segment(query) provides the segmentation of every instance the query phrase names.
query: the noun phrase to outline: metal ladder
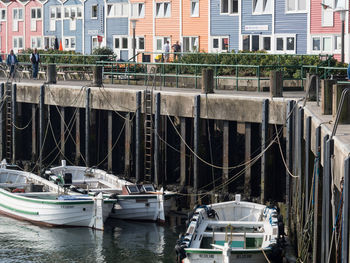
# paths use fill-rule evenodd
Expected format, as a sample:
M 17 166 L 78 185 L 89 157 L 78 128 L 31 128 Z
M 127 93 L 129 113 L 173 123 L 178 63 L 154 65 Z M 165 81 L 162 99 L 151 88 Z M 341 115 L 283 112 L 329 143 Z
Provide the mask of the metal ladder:
M 152 117 L 153 109 L 153 89 L 151 90 L 147 88 L 145 89 L 144 96 L 145 117 L 144 122 L 144 148 L 145 152 L 144 161 L 144 167 L 145 171 L 144 178 L 145 181 L 151 182 L 153 157 L 153 115 Z
M 6 143 L 5 141 L 6 149 L 6 160 L 10 162 L 12 159 L 12 127 L 13 129 L 12 120 L 12 82 L 8 82 L 7 81 L 5 90 L 6 102 L 6 110 L 5 115 L 6 121 L 5 130 L 6 138 L 5 136 Z

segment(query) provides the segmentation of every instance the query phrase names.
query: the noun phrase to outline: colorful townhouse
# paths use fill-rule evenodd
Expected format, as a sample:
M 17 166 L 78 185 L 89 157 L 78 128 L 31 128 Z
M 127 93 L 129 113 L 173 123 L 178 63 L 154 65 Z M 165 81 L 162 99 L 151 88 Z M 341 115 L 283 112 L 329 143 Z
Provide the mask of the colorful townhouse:
M 43 10 L 44 14 L 43 22 L 44 48 L 55 48 L 55 39 L 57 39 L 57 43 L 63 43 L 63 23 L 62 17 L 63 7 L 63 3 L 59 0 L 46 0 L 43 4 Z
M 104 29 L 105 25 L 104 2 L 103 0 L 86 0 L 84 3 L 84 36 L 83 34 L 84 42 L 84 47 L 83 54 L 91 54 L 94 49 L 105 45 Z
M 237 51 L 239 50 L 240 36 L 240 20 L 241 0 L 210 0 L 210 31 L 209 52 L 226 52 Z
M 24 2 L 20 1 L 11 1 L 7 6 L 7 15 L 8 20 L 7 27 L 7 52 L 13 49 L 16 53 L 20 50 L 25 49 L 25 42 L 26 36 L 29 32 L 25 32 L 25 13 L 24 11 L 25 7 Z
M 275 0 L 274 21 L 274 42 L 273 53 L 294 54 L 307 54 L 308 32 L 308 15 L 309 5 L 308 1 L 292 0 Z
M 43 42 L 43 11 L 42 7 L 43 5 L 41 1 L 28 1 L 24 4 L 25 12 L 24 20 L 25 30 L 25 40 L 24 47 L 28 47 L 32 48 L 43 49 L 45 46 Z
M 308 50 L 308 54 L 317 54 L 321 53 L 328 54 L 334 54 L 336 59 L 340 60 L 341 52 L 341 31 L 342 23 L 340 17 L 340 13 L 334 11 L 340 9 L 346 9 L 349 5 L 349 1 L 341 0 L 336 1 L 330 0 L 311 0 L 310 13 L 310 37 L 308 40 L 310 44 Z M 349 61 L 349 49 L 348 45 L 349 41 L 348 33 L 349 27 L 347 22 L 347 26 L 344 28 L 347 28 L 345 41 L 345 61 Z M 348 14 L 345 16 L 348 17 Z
M 63 46 L 64 50 L 70 50 L 78 52 L 83 53 L 84 48 L 83 35 L 85 35 L 83 28 L 83 19 L 84 15 L 83 10 L 83 5 L 82 1 L 78 0 L 68 0 L 63 2 L 63 11 L 62 15 L 63 25 L 63 37 L 62 35 L 63 42 Z
M 105 33 L 104 37 L 106 41 L 106 46 L 111 47 L 116 55 L 117 55 L 117 59 L 127 61 L 129 58 L 129 51 L 131 44 L 128 25 L 129 19 L 129 4 L 127 0 L 108 0 L 105 4 L 105 15 L 106 19 L 105 28 Z
M 0 47 L 1 53 L 7 53 L 7 42 L 8 28 L 7 24 L 8 24 L 7 6 L 9 3 L 9 1 L 0 1 Z
M 241 14 L 241 33 L 240 37 L 241 39 L 239 47 L 240 50 L 249 51 L 255 51 L 262 50 L 271 51 L 273 43 L 273 20 L 274 0 L 241 0 L 242 5 Z

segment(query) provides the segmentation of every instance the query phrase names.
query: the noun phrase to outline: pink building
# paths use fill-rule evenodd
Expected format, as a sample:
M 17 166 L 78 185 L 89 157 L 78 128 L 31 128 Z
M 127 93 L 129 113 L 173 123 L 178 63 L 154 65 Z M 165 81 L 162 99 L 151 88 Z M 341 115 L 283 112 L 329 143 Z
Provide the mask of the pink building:
M 2 53 L 6 53 L 7 49 L 6 37 L 7 33 L 7 8 L 8 2 L 6 2 L 0 1 L 0 52 Z
M 24 27 L 25 22 L 24 17 L 25 13 L 24 11 L 25 7 L 24 2 L 20 1 L 11 1 L 7 7 L 7 44 L 7 48 L 6 52 L 8 53 L 12 48 L 15 53 L 24 49 L 24 41 L 26 33 L 28 34 L 28 32 L 25 32 Z
M 44 48 L 43 41 L 43 14 L 42 3 L 39 1 L 28 1 L 24 4 L 25 12 L 24 22 L 25 32 L 24 37 L 25 41 L 24 46 L 26 48 L 35 48 L 42 49 Z
M 339 12 L 334 11 L 340 9 L 344 9 L 349 4 L 349 0 L 340 0 L 336 1 L 330 0 L 311 0 L 310 11 L 310 39 L 309 52 L 307 53 L 314 54 L 334 54 L 334 57 L 340 60 L 341 52 L 341 21 Z M 349 43 L 348 38 L 348 32 L 345 32 L 345 61 L 349 61 L 349 49 L 347 43 Z M 348 29 L 348 26 L 344 27 Z

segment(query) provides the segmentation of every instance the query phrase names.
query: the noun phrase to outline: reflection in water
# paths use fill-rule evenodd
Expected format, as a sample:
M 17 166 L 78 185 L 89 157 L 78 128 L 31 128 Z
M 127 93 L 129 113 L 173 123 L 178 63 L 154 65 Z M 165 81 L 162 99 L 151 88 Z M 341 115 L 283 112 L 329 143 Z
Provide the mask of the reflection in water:
M 165 262 L 175 262 L 175 256 L 174 247 L 179 231 L 176 227 L 162 226 L 152 223 L 134 222 L 130 222 L 119 220 L 112 220 L 107 222 L 104 232 L 94 230 L 86 228 L 49 228 L 36 226 L 26 222 L 20 221 L 6 217 L 0 215 L 0 262 L 95 262 L 99 263 L 108 262 L 138 262 L 142 263 Z

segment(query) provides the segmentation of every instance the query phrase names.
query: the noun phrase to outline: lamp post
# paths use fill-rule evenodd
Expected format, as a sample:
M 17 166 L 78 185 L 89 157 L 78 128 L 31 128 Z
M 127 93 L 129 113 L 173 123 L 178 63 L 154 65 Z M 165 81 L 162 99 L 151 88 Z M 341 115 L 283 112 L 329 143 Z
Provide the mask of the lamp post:
M 136 24 L 137 20 L 136 19 L 132 19 L 131 21 L 130 19 L 131 23 L 133 32 L 132 49 L 133 47 L 133 60 L 135 63 L 136 47 L 136 43 L 135 34 Z
M 333 11 L 340 13 L 340 20 L 342 21 L 342 25 L 341 40 L 341 62 L 344 63 L 344 44 L 345 26 L 345 22 L 346 12 L 348 12 L 348 10 L 347 9 L 339 8 L 340 9 L 336 9 Z

